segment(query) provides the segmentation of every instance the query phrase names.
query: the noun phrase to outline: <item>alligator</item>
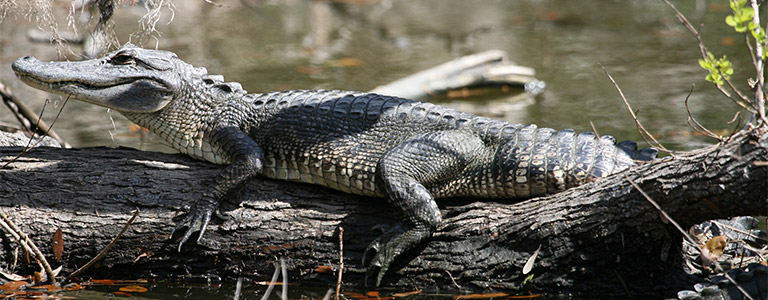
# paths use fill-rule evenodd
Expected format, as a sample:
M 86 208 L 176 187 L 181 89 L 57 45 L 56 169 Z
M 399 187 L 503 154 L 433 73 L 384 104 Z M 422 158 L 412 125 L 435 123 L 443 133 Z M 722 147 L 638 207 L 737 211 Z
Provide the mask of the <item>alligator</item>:
M 209 75 L 205 68 L 189 65 L 172 52 L 146 49 L 127 44 L 102 58 L 83 61 L 42 62 L 30 56 L 17 59 L 11 67 L 22 81 L 39 89 L 119 111 L 128 119 L 154 132 L 179 151 L 197 159 L 228 165 L 213 179 L 209 189 L 193 205 L 173 231 L 180 234 L 178 249 L 197 231 L 199 242 L 220 201 L 256 176 L 315 184 L 353 194 L 385 198 L 404 218 L 373 241 L 363 254 L 363 264 L 368 264 L 368 276 L 375 276 L 377 287 L 395 258 L 428 239 L 442 220 L 435 198 L 458 197 L 521 199 L 556 193 L 627 169 L 638 162 L 653 160 L 658 152 L 652 148 L 638 149 L 636 143 L 628 141 L 619 143 L 611 136 L 554 129 L 503 122 L 423 102 L 378 94 L 331 90 L 297 90 L 249 94 L 237 82 L 225 82 L 222 75 Z

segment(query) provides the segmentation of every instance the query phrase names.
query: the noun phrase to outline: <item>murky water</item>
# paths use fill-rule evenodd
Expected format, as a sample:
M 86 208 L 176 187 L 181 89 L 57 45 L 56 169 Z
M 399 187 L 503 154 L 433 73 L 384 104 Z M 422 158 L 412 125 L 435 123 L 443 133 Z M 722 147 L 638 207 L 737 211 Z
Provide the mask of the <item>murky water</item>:
M 698 65 L 699 50 L 693 37 L 678 22 L 671 10 L 659 0 L 612 1 L 529 0 L 505 1 L 479 0 L 421 0 L 345 1 L 349 4 L 302 0 L 266 1 L 218 1 L 222 6 L 208 4 L 203 1 L 176 1 L 172 22 L 170 9 L 165 9 L 157 28 L 161 34 L 160 38 L 133 42 L 177 52 L 181 58 L 195 65 L 207 67 L 211 74 L 224 74 L 227 80 L 240 82 L 250 93 L 287 89 L 333 89 L 366 90 L 460 56 L 491 49 L 506 50 L 512 60 L 537 70 L 537 78 L 547 83 L 546 91 L 535 97 L 523 98 L 503 94 L 477 99 L 440 99 L 442 104 L 512 122 L 537 124 L 541 126 L 591 131 L 593 126 L 601 134 L 612 134 L 621 139 L 641 140 L 634 123 L 615 89 L 597 63 L 604 65 L 621 87 L 647 129 L 664 144 L 675 149 L 692 149 L 714 141 L 695 134 L 686 122 L 687 114 L 684 101 L 693 84 L 697 87 L 690 97 L 690 109 L 699 122 L 719 133 L 735 128 L 736 124 L 727 124 L 739 109 L 704 80 L 706 74 Z M 103 108 L 69 101 L 53 128 L 74 146 L 125 146 L 172 152 L 155 137 L 142 138 L 118 113 L 109 113 Z M 62 102 L 61 98 L 32 90 L 16 79 L 9 68 L 12 60 L 25 55 L 34 55 L 42 60 L 56 60 L 54 47 L 29 41 L 25 33 L 36 26 L 22 16 L 8 15 L 0 25 L 0 81 L 9 86 L 35 110 L 40 111 L 45 98 L 53 100 L 44 113 L 49 124 Z M 740 78 L 749 77 L 750 64 L 744 57 L 743 39 L 723 23 L 728 7 L 723 1 L 693 1 L 673 1 L 696 24 L 703 24 L 702 33 L 711 50 L 718 55 L 725 54 L 734 61 L 736 70 L 745 74 L 733 78 L 745 91 L 749 90 Z M 145 11 L 139 7 L 118 7 L 115 16 L 115 28 L 121 43 L 127 42 L 129 34 L 137 30 L 137 21 Z M 63 31 L 67 6 L 57 2 L 55 8 Z M 0 122 L 16 123 L 7 109 L 0 105 Z

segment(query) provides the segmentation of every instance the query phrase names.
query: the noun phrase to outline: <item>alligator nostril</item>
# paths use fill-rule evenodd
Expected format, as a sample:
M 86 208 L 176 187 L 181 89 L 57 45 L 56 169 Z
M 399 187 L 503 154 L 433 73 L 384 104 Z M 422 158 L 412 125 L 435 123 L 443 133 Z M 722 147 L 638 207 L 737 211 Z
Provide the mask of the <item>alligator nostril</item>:
M 28 60 L 32 58 L 32 56 L 25 56 L 20 59 L 24 60 Z

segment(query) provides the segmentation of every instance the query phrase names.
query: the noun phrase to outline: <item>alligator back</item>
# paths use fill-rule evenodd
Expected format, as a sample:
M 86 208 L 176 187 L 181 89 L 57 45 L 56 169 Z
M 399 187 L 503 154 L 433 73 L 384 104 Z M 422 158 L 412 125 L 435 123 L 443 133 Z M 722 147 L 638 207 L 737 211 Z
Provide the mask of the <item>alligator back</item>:
M 611 136 L 596 137 L 591 133 L 576 134 L 571 130 L 557 131 L 532 125 L 513 124 L 481 117 L 428 103 L 381 95 L 340 91 L 305 91 L 301 90 L 246 95 L 241 100 L 228 103 L 212 122 L 220 122 L 222 118 L 229 118 L 252 137 L 265 152 L 264 177 L 318 184 L 350 193 L 373 196 L 383 196 L 376 175 L 377 164 L 387 151 L 407 141 L 432 132 L 455 130 L 468 132 L 482 140 L 483 148 L 465 158 L 471 163 L 447 179 L 434 181 L 424 185 L 435 197 L 474 196 L 494 198 L 524 198 L 554 193 L 628 168 L 638 155 L 634 143 L 616 144 Z

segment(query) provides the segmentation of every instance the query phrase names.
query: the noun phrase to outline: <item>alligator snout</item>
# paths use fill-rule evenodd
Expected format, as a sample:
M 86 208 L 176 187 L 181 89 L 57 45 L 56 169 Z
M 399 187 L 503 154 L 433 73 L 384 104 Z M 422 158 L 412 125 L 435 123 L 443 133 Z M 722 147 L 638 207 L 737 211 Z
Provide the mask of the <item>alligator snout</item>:
M 31 56 L 24 56 L 14 61 L 11 66 L 13 70 L 13 71 L 17 73 L 17 76 L 21 71 L 21 73 L 25 73 L 29 70 L 32 65 L 39 62 L 35 57 Z
M 16 60 L 15 60 L 13 64 L 16 65 L 17 63 L 21 63 L 33 61 L 40 61 L 35 58 L 36 57 L 30 56 L 25 56 L 20 58 Z

